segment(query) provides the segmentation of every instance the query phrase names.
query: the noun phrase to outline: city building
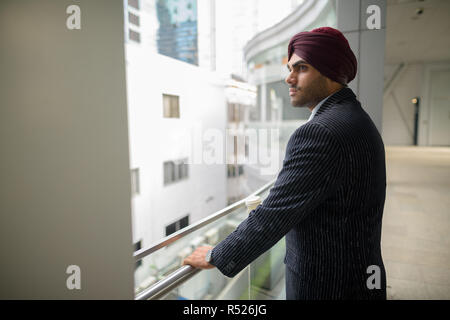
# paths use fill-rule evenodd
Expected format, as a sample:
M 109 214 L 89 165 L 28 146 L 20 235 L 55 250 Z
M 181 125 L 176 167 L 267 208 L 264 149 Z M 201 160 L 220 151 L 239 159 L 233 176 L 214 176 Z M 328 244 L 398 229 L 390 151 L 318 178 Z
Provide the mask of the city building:
M 130 166 L 132 181 L 133 241 L 137 250 L 146 247 L 226 206 L 227 193 L 226 188 L 227 175 L 225 162 L 209 165 L 202 163 L 194 163 L 191 147 L 194 139 L 194 131 L 198 126 L 204 130 L 211 128 L 225 132 L 226 122 L 226 109 L 224 92 L 225 84 L 219 76 L 209 71 L 196 66 L 196 52 L 185 62 L 182 51 L 166 51 L 167 48 L 182 48 L 172 43 L 163 42 L 170 38 L 175 42 L 186 36 L 180 32 L 175 32 L 170 36 L 166 34 L 165 23 L 161 24 L 156 34 L 151 28 L 136 29 L 132 21 L 128 20 L 128 28 L 140 33 L 140 42 L 127 37 L 125 46 L 126 56 L 129 137 L 130 149 Z M 140 18 L 141 25 L 152 19 L 150 1 L 135 2 L 129 0 L 126 12 L 138 15 L 138 11 L 145 11 Z M 153 46 L 151 36 L 159 33 L 157 47 Z M 172 2 L 157 1 L 159 6 Z M 169 38 L 160 42 L 161 34 Z M 178 7 L 174 6 L 169 8 L 173 13 Z M 183 6 L 192 2 L 183 2 Z M 145 269 L 145 264 L 138 268 Z M 193 22 L 197 21 L 189 15 Z M 192 83 L 197 84 L 193 89 Z

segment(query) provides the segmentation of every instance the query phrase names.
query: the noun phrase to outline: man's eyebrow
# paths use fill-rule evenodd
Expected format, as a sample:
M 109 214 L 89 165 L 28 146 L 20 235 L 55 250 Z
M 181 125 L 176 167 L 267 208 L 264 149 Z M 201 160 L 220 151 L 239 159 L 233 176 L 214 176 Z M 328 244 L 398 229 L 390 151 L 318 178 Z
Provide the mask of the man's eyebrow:
M 295 62 L 292 66 L 292 68 L 294 68 L 299 65 L 302 64 L 308 65 L 306 64 L 309 64 L 305 61 L 303 60 L 299 60 Z M 289 70 L 291 70 L 291 67 L 290 69 L 289 64 L 287 64 L 288 71 Z

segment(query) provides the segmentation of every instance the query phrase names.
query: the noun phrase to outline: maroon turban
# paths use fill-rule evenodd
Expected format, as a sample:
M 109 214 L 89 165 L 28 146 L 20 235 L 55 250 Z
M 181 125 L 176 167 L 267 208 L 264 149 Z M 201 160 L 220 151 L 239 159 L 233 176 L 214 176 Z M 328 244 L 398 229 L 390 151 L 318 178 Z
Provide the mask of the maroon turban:
M 319 71 L 323 75 L 341 84 L 347 84 L 355 78 L 357 70 L 357 60 L 349 45 L 348 41 L 340 31 L 336 29 L 328 27 L 322 27 L 309 31 L 301 32 L 293 36 L 290 41 L 288 47 L 288 61 L 294 52 Z

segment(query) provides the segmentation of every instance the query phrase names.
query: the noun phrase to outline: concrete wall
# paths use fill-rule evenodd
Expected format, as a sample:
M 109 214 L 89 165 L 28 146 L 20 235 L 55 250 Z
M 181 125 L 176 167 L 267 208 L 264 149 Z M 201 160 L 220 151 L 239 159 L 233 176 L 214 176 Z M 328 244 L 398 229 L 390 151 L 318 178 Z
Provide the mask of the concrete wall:
M 383 125 L 382 136 L 386 145 L 414 145 L 414 120 L 415 110 L 413 105 L 411 99 L 415 97 L 420 97 L 423 84 L 423 80 L 424 67 L 423 63 L 411 63 L 403 66 L 385 93 L 383 101 Z M 390 80 L 400 66 L 399 64 L 385 66 L 386 81 Z
M 384 75 L 384 60 L 386 29 L 386 0 L 379 0 L 375 2 L 368 0 L 336 0 L 337 24 L 338 29 L 342 32 L 348 40 L 353 51 L 358 61 L 358 72 L 356 77 L 353 81 L 349 83 L 349 87 L 355 92 L 364 109 L 369 115 L 381 134 Z M 368 29 L 367 24 L 367 19 L 372 15 L 367 13 L 367 8 L 373 4 L 379 5 L 381 21 L 380 29 Z
M 0 4 L 0 147 L 1 151 L 0 232 L 0 299 L 133 299 L 133 271 L 129 163 L 123 34 L 123 0 L 74 1 L 64 0 L 20 0 L 2 0 Z M 67 6 L 75 4 L 81 8 L 81 30 L 70 30 L 66 28 Z M 81 270 L 81 289 L 69 290 L 66 285 L 68 265 L 78 265 Z
M 390 83 L 386 89 L 384 94 L 383 113 L 383 130 L 382 134 L 385 144 L 390 145 L 414 145 L 414 123 L 415 109 L 411 100 L 416 97 L 420 97 L 420 105 L 418 123 L 418 145 L 424 146 L 428 145 L 432 145 L 431 135 L 437 133 L 430 120 L 432 112 L 431 95 L 432 88 L 430 78 L 430 72 L 433 70 L 446 70 L 450 69 L 450 61 L 426 61 L 424 62 L 418 62 L 404 63 L 402 68 L 400 64 L 389 64 L 385 66 L 385 80 Z M 394 78 L 397 69 L 400 70 Z M 444 119 L 447 114 L 444 111 Z

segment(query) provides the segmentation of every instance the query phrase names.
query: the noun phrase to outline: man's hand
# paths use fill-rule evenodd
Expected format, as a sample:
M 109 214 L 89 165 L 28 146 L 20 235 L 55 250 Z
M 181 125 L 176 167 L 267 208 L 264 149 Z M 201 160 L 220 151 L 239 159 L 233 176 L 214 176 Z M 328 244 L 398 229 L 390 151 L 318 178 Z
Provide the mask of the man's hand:
M 201 246 L 195 249 L 195 250 L 191 255 L 184 259 L 182 265 L 190 265 L 195 268 L 206 269 L 210 269 L 215 267 L 215 266 L 207 262 L 205 259 L 207 252 L 214 248 L 211 246 Z

